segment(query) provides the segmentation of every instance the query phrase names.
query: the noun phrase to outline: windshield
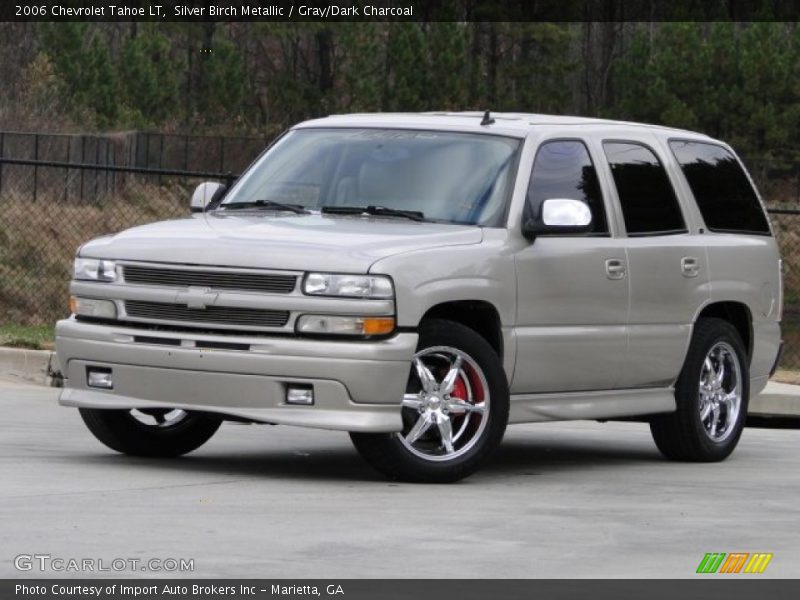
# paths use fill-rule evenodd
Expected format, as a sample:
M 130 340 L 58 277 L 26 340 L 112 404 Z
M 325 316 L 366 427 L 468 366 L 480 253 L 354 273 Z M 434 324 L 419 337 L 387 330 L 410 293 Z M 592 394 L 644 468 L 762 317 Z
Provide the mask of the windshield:
M 235 204 L 278 208 L 276 203 L 329 212 L 343 212 L 341 208 L 373 208 L 372 213 L 391 216 L 394 211 L 412 211 L 431 221 L 496 226 L 502 224 L 520 142 L 515 139 L 491 135 L 446 132 L 375 129 L 300 129 L 288 133 L 247 172 L 224 200 L 221 208 L 232 208 Z

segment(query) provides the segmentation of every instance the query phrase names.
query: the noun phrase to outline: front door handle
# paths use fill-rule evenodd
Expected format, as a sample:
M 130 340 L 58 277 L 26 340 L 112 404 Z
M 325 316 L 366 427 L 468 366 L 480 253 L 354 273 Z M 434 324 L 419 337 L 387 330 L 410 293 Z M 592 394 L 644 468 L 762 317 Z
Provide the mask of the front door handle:
M 608 279 L 616 280 L 623 279 L 625 276 L 626 270 L 624 262 L 619 259 L 608 259 L 604 262 Z
M 683 257 L 681 260 L 681 270 L 684 277 L 690 278 L 697 277 L 699 273 L 700 268 L 697 259 L 693 257 Z

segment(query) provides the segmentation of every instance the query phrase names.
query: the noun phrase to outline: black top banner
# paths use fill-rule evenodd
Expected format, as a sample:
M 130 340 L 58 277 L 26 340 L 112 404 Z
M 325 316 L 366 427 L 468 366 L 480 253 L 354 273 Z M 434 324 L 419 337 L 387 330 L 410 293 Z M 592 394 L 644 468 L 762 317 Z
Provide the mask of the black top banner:
M 187 0 L 174 2 L 166 0 L 138 1 L 106 0 L 3 0 L 0 4 L 0 21 L 140 21 L 144 22 L 177 21 L 187 22 L 236 21 L 310 22 L 422 21 L 540 21 L 560 22 L 607 21 L 796 21 L 800 15 L 800 4 L 794 0 L 587 0 L 570 1 L 560 0 L 338 0 L 328 1 L 306 0 Z

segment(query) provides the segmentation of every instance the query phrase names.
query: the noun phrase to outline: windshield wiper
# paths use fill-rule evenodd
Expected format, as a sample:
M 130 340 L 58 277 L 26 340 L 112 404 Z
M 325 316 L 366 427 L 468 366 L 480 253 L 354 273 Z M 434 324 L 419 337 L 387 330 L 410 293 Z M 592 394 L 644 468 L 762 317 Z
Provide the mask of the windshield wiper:
M 413 211 L 394 209 L 382 206 L 369 205 L 365 207 L 351 206 L 324 206 L 320 209 L 322 213 L 333 214 L 341 214 L 352 215 L 365 214 L 377 216 L 386 216 L 406 218 L 415 221 L 425 221 L 424 213 L 417 211 Z
M 297 204 L 289 204 L 268 200 L 257 200 L 253 201 L 231 203 L 222 205 L 225 210 L 232 210 L 252 208 L 262 208 L 289 211 L 298 214 L 310 214 L 310 211 L 301 205 Z

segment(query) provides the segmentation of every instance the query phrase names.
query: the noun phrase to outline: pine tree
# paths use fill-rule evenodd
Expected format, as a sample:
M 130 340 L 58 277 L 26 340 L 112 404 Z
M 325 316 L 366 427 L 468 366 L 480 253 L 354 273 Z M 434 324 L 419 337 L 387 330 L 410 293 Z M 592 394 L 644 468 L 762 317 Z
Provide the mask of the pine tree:
M 133 118 L 135 123 L 144 126 L 157 125 L 175 117 L 178 109 L 179 85 L 179 75 L 183 73 L 183 63 L 170 53 L 170 40 L 153 26 L 126 40 L 123 46 L 119 61 L 119 69 L 122 93 L 122 102 L 134 112 Z

